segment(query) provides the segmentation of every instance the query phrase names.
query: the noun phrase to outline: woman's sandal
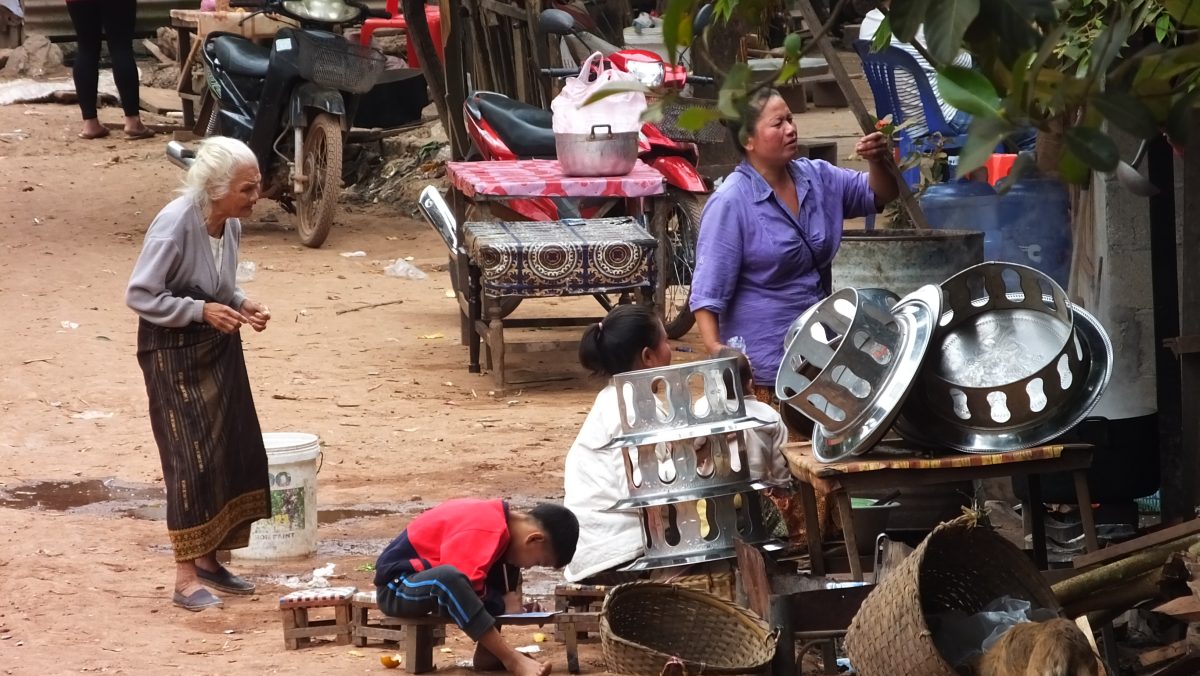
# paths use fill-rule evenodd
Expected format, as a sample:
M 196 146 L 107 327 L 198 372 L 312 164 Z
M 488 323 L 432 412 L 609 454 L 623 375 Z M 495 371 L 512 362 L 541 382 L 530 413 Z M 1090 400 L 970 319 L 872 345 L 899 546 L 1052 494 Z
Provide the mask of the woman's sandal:
M 252 595 L 255 591 L 255 585 L 232 573 L 222 565 L 216 572 L 210 572 L 197 566 L 196 573 L 199 580 L 206 585 L 224 592 L 242 595 Z
M 92 140 L 107 137 L 110 135 L 110 129 L 102 127 L 100 131 L 94 133 L 80 132 L 78 134 L 78 138 L 86 140 Z
M 219 607 L 223 605 L 222 601 L 206 589 L 201 588 L 189 595 L 185 596 L 179 591 L 174 592 L 173 599 L 173 604 L 177 606 L 193 612 L 198 612 L 211 607 Z
M 141 140 L 151 138 L 157 135 L 155 131 L 147 127 L 143 127 L 142 129 L 130 132 L 129 131 L 125 132 L 125 138 L 128 140 Z

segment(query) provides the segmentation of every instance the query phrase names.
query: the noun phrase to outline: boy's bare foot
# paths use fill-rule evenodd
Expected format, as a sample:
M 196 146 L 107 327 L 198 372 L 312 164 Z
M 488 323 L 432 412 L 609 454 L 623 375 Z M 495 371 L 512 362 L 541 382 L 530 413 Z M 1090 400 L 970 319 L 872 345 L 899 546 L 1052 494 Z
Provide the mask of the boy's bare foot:
M 518 653 L 519 658 L 513 660 L 512 664 L 505 665 L 509 672 L 515 676 L 548 676 L 551 672 L 551 664 L 540 662 L 523 654 Z

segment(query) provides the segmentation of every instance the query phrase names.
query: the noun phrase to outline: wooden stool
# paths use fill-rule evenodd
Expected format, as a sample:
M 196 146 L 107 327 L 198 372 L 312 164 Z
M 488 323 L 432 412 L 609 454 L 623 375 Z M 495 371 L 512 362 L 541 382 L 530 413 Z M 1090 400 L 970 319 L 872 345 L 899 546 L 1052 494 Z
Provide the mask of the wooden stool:
M 427 616 L 412 618 L 390 618 L 397 625 L 403 628 L 405 664 L 406 672 L 414 674 L 426 673 L 434 670 L 433 659 L 434 633 L 439 627 L 444 633 L 446 625 L 453 624 L 452 619 L 441 616 Z M 496 616 L 496 627 L 509 626 L 539 626 L 556 622 L 557 614 L 548 617 Z
M 351 615 L 353 627 L 353 641 L 356 646 L 365 647 L 370 639 L 377 639 L 385 642 L 404 643 L 406 636 L 403 620 L 379 613 L 375 591 L 356 592 L 351 601 Z M 435 625 L 432 630 L 433 645 L 442 645 L 445 641 L 445 625 Z
M 355 587 L 336 587 L 332 588 L 295 591 L 279 598 L 279 604 L 283 624 L 285 649 L 292 650 L 311 645 L 311 638 L 319 636 L 334 636 L 336 645 L 348 645 L 352 637 L 351 600 L 357 590 Z M 335 614 L 333 619 L 310 620 L 309 611 L 318 608 L 331 608 Z
M 560 612 L 555 619 L 555 639 L 565 644 L 567 656 L 568 671 L 573 674 L 579 672 L 578 651 L 578 639 L 587 638 L 589 633 L 599 634 L 599 615 L 603 601 L 610 587 L 601 585 L 563 584 L 555 587 L 555 610 Z

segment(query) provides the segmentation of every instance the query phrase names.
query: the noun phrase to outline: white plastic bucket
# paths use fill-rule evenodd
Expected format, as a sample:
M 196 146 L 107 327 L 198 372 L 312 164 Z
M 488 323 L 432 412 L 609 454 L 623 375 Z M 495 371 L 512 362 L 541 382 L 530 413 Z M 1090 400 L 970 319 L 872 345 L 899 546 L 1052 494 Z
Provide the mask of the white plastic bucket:
M 232 555 L 238 558 L 257 560 L 308 557 L 317 552 L 317 517 L 316 476 L 319 470 L 318 463 L 321 453 L 319 438 L 315 435 L 303 433 L 263 433 L 263 439 L 267 455 L 272 509 L 272 517 L 254 522 L 252 526 L 248 548 L 233 550 Z

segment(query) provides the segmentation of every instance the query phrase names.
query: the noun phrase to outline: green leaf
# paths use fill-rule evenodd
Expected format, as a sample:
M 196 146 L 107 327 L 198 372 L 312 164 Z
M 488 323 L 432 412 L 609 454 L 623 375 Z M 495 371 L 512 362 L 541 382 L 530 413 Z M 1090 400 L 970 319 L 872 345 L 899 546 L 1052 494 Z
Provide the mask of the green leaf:
M 687 42 L 681 42 L 683 35 L 681 28 L 686 20 L 686 32 L 690 41 L 691 23 L 691 17 L 694 6 L 696 0 L 669 0 L 662 22 L 663 41 L 668 53 L 668 59 L 671 64 L 676 64 L 678 52 L 681 46 L 686 46 Z
M 1092 98 L 1091 104 L 1104 118 L 1117 127 L 1139 138 L 1150 138 L 1158 133 L 1158 126 L 1153 113 L 1145 104 L 1135 97 L 1127 93 L 1118 91 L 1109 91 Z
M 785 63 L 778 72 L 773 83 L 777 86 L 781 86 L 794 78 L 799 69 L 798 63 L 794 62 L 785 62 Z
M 676 125 L 682 129 L 693 132 L 698 132 L 709 124 L 715 122 L 720 119 L 721 115 L 719 111 L 712 108 L 702 107 L 689 107 L 679 114 Z
M 664 108 L 667 102 L 665 99 L 652 104 L 648 105 L 640 117 L 641 122 L 656 124 L 660 123 L 664 114 Z M 674 102 L 674 96 L 670 99 Z
M 1172 24 L 1170 15 L 1166 14 L 1162 14 L 1155 23 L 1155 39 L 1160 43 L 1165 41 L 1169 33 Z
M 1114 171 L 1120 159 L 1119 152 L 1115 143 L 1108 135 L 1098 129 L 1087 127 L 1074 127 L 1067 130 L 1065 137 L 1066 147 L 1081 161 L 1090 168 L 1104 172 Z
M 920 26 L 926 22 L 928 13 L 932 0 L 907 0 L 900 2 L 894 3 L 888 14 L 895 36 L 902 42 L 911 43 L 914 39 Z
M 938 70 L 938 84 L 942 98 L 953 106 L 976 117 L 997 117 L 1000 99 L 992 83 L 978 71 L 954 66 L 948 66 Z
M 585 100 L 583 105 L 589 105 L 613 95 L 628 92 L 636 92 L 647 93 L 651 90 L 638 81 L 615 81 L 607 83 L 601 87 Z
M 890 17 L 885 16 L 874 36 L 871 43 L 871 52 L 880 52 L 887 48 L 890 44 L 892 33 L 890 21 Z
M 1171 17 L 1183 26 L 1190 27 L 1195 27 L 1200 26 L 1200 0 L 1163 0 L 1162 4 Z
M 925 34 L 930 54 L 940 63 L 951 63 L 959 53 L 966 30 L 979 13 L 981 0 L 932 0 L 927 19 Z
M 967 140 L 959 156 L 956 172 L 959 176 L 964 176 L 982 167 L 994 152 L 996 147 L 1003 139 L 1009 129 L 999 118 L 975 117 L 970 127 Z
M 1114 23 L 1105 27 L 1092 46 L 1088 72 L 1092 75 L 1107 73 L 1109 68 L 1127 42 L 1131 29 L 1131 17 L 1126 13 Z
M 785 39 L 783 44 L 787 60 L 797 60 L 800 58 L 803 45 L 802 39 L 799 33 L 790 33 Z
M 1075 185 L 1087 185 L 1090 180 L 1090 171 L 1087 165 L 1067 149 L 1061 154 L 1058 166 L 1058 171 L 1062 180 Z
M 735 99 L 733 91 L 723 87 L 718 94 L 717 109 L 723 118 L 732 121 L 741 119 L 741 112 L 738 103 Z

